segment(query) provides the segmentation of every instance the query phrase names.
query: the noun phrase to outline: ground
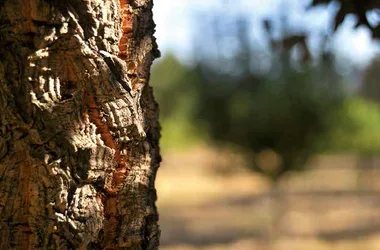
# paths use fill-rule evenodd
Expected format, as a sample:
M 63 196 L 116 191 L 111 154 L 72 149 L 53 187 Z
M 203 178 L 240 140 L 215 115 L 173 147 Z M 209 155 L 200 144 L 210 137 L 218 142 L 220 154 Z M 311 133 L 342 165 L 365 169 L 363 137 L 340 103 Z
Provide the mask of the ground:
M 281 189 L 277 199 L 273 199 L 270 182 L 258 175 L 241 168 L 242 163 L 239 157 L 224 150 L 217 150 L 205 146 L 183 151 L 168 151 L 163 154 L 164 161 L 157 177 L 158 203 L 162 233 L 160 250 L 192 250 L 196 249 L 211 250 L 258 250 L 262 249 L 281 250 L 375 250 L 380 248 L 380 186 L 376 181 L 380 175 L 380 170 L 374 169 L 358 170 L 357 165 L 371 165 L 369 160 L 352 155 L 335 155 L 315 157 L 310 163 L 312 168 L 310 172 L 291 174 L 284 178 L 280 184 Z M 372 165 L 377 165 L 378 158 L 372 160 Z M 270 239 L 277 238 L 275 243 Z

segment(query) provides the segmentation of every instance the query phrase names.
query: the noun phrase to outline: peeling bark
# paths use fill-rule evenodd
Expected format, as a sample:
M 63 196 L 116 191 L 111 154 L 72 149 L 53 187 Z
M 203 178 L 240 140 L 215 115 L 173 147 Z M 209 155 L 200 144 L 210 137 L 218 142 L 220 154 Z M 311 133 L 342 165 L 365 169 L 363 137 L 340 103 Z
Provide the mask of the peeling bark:
M 0 249 L 157 249 L 159 240 L 158 215 L 155 204 L 156 196 L 154 181 L 160 158 L 158 143 L 159 138 L 158 109 L 148 82 L 151 63 L 159 54 L 154 37 L 154 23 L 152 19 L 152 0 L 0 0 L 0 212 Z

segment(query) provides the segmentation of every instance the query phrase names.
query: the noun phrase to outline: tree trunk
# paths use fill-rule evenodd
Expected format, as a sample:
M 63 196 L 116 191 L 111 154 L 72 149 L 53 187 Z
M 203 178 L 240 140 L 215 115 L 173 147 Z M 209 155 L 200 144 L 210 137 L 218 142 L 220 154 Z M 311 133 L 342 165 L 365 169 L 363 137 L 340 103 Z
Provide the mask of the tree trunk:
M 160 161 L 158 142 L 159 138 L 158 110 L 148 83 L 151 63 L 159 54 L 154 37 L 154 23 L 152 19 L 152 0 L 0 0 L 0 224 L 0 249 L 157 249 L 159 237 L 158 216 L 155 205 L 156 193 L 154 186 L 155 175 Z

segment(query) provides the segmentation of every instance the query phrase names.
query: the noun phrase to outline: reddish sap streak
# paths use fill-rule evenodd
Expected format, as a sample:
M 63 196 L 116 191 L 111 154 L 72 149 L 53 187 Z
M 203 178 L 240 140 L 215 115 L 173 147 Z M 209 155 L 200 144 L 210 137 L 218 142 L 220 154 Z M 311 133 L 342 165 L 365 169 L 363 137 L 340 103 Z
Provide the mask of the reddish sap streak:
M 102 121 L 100 112 L 93 95 L 89 93 L 85 93 L 85 98 L 88 109 L 88 114 L 90 122 L 96 125 L 97 129 L 96 128 L 96 133 L 101 135 L 101 138 L 106 146 L 114 150 L 115 152 L 114 159 L 117 165 L 113 173 L 111 184 L 107 191 L 113 195 L 119 191 L 118 188 L 121 185 L 128 174 L 129 168 L 124 155 L 122 156 L 118 145 L 114 139 L 107 125 Z
M 115 152 L 114 158 L 117 163 L 116 167 L 112 174 L 112 178 L 110 186 L 106 187 L 106 192 L 103 198 L 105 222 L 104 223 L 104 236 L 102 244 L 104 249 L 118 249 L 114 242 L 118 221 L 116 217 L 118 216 L 117 207 L 118 200 L 117 195 L 122 184 L 128 174 L 129 169 L 124 156 L 121 153 L 117 143 L 113 138 L 108 126 L 102 121 L 100 112 L 93 95 L 89 93 L 84 93 L 84 97 L 88 110 L 89 121 L 97 126 L 96 133 L 101 135 L 101 137 L 107 147 L 112 148 Z
M 127 59 L 127 51 L 128 41 L 132 35 L 133 27 L 133 17 L 132 13 L 128 10 L 129 2 L 129 0 L 120 0 L 120 4 L 122 15 L 122 29 L 123 33 L 121 38 L 119 42 L 119 57 L 124 60 Z

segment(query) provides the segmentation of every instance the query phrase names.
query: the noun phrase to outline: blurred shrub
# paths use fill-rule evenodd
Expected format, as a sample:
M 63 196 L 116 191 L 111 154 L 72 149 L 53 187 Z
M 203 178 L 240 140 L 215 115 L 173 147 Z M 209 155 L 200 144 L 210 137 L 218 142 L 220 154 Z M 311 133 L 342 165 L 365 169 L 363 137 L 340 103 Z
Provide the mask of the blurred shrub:
M 342 78 L 334 72 L 331 60 L 324 61 L 317 65 L 305 67 L 301 72 L 291 68 L 286 58 L 282 62 L 282 71 L 276 79 L 269 75 L 259 75 L 252 73 L 241 75 L 232 75 L 217 71 L 202 63 L 192 67 L 183 65 L 172 55 L 168 55 L 153 67 L 152 84 L 161 109 L 162 143 L 163 149 L 177 149 L 200 143 L 212 143 L 218 146 L 228 144 L 244 152 L 253 169 L 262 172 L 275 180 L 288 170 L 304 169 L 306 160 L 312 155 L 321 152 L 347 152 L 372 153 L 380 151 L 380 114 L 378 104 L 353 96 L 348 96 Z M 269 156 L 271 164 L 264 163 Z
M 275 180 L 290 170 L 298 170 L 303 169 L 308 158 L 312 155 L 323 150 L 321 139 L 326 137 L 330 130 L 334 125 L 336 114 L 340 113 L 345 102 L 345 92 L 341 84 L 337 80 L 338 76 L 331 70 L 320 70 L 331 62 L 326 61 L 319 65 L 306 67 L 301 71 L 296 71 L 289 66 L 289 58 L 284 57 L 281 62 L 282 73 L 275 79 L 269 75 L 258 75 L 251 73 L 240 76 L 232 76 L 222 75 L 205 67 L 203 69 L 203 87 L 200 101 L 203 108 L 199 110 L 198 117 L 207 123 L 209 136 L 216 144 L 227 143 L 239 146 L 242 150 L 247 152 L 247 158 L 251 163 L 253 169 L 262 173 Z M 264 155 L 271 155 L 279 164 L 275 167 L 259 163 Z M 321 79 L 320 74 L 325 78 Z
M 378 104 L 360 97 L 350 97 L 345 103 L 341 112 L 336 115 L 335 118 L 334 126 L 331 127 L 329 132 L 323 141 L 324 146 L 323 147 L 325 152 L 344 152 L 364 154 L 380 153 L 380 108 Z
M 173 54 L 169 54 L 153 66 L 151 82 L 155 92 L 155 96 L 159 104 L 160 112 L 160 120 L 162 128 L 162 136 L 161 143 L 163 150 L 175 148 L 185 148 L 201 142 L 205 140 L 206 134 L 200 123 L 193 120 L 194 115 L 200 107 L 198 95 L 200 95 L 197 85 L 201 84 L 200 82 L 199 75 L 194 68 L 183 65 L 177 60 Z

